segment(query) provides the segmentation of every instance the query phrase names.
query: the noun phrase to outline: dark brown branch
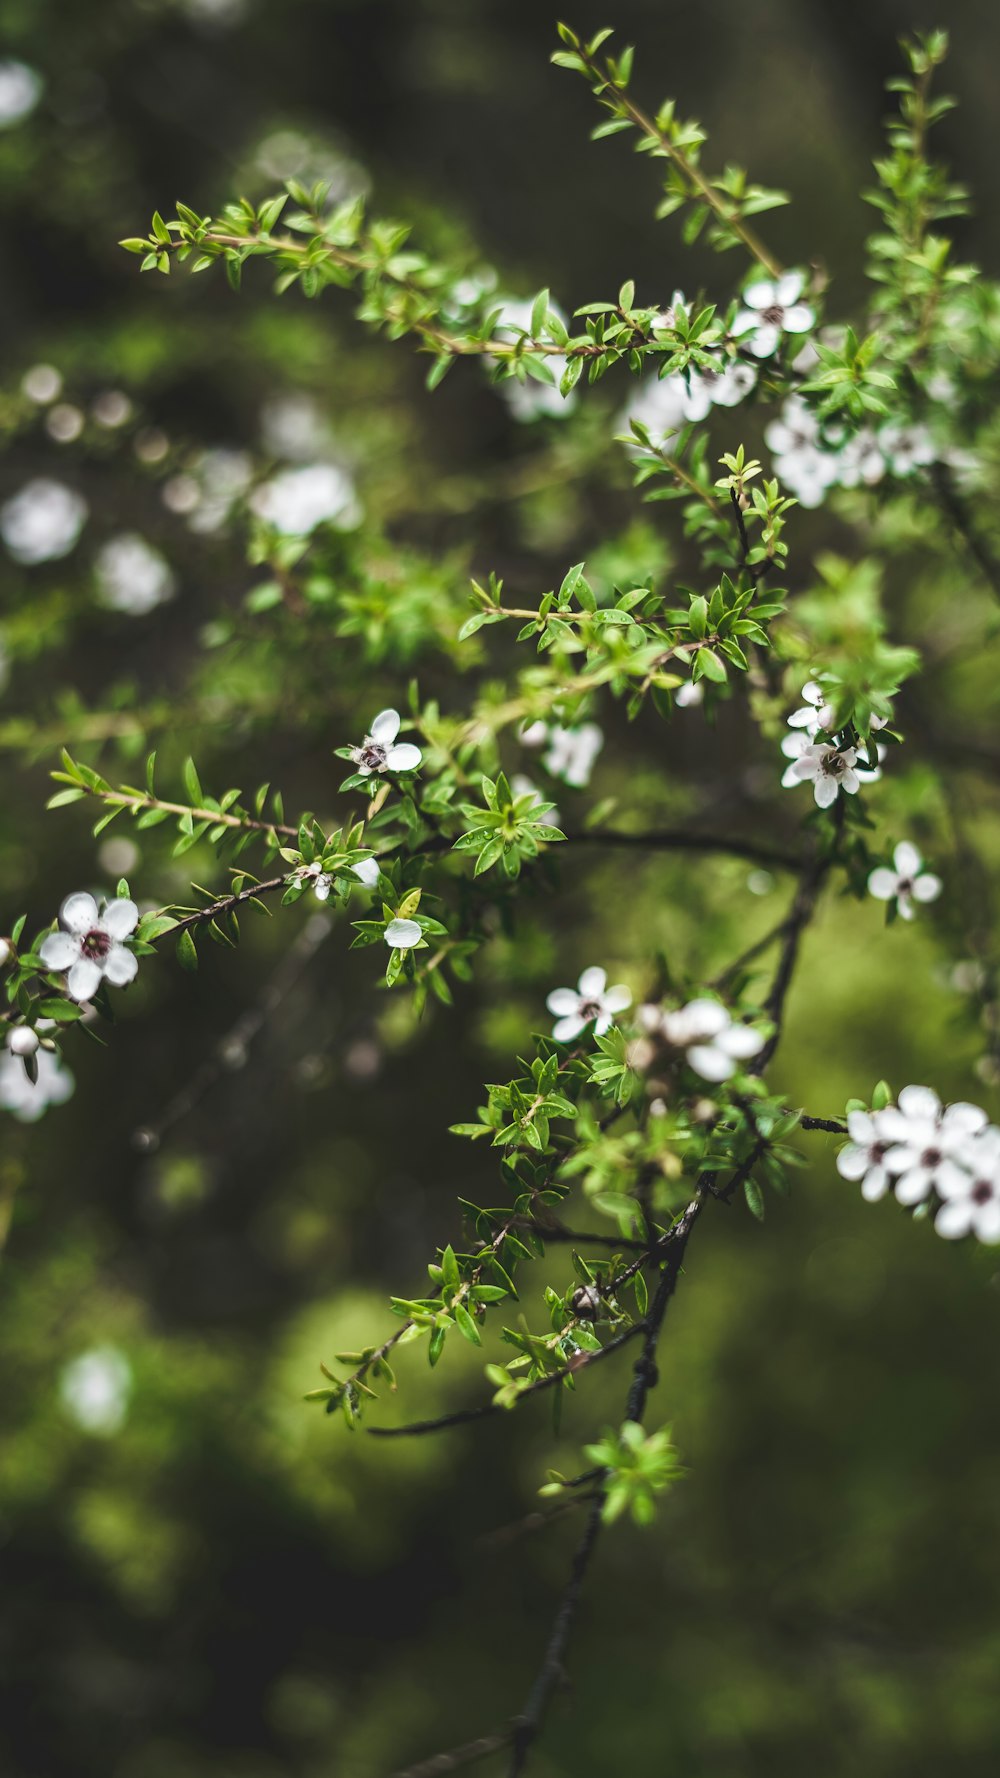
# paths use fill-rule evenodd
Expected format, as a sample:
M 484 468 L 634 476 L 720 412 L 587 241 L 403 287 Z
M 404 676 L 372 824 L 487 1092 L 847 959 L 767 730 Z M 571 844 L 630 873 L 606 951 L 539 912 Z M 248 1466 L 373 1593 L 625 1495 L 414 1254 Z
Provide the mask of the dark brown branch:
M 511 1740 L 511 1731 L 507 1730 L 502 1733 L 482 1737 L 393 1774 L 391 1778 L 439 1778 L 468 1766 L 509 1745 Z

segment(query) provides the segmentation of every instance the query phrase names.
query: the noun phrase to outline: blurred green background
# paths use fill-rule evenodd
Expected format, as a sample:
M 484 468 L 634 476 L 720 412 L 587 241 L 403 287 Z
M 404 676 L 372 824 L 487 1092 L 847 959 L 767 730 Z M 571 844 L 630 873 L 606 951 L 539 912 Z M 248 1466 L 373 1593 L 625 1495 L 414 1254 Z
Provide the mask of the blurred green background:
M 375 994 L 370 963 L 300 904 L 186 978 L 167 959 L 146 964 L 105 1050 L 75 1046 L 75 1098 L 35 1128 L 3 1118 L 0 1178 L 6 1240 L 0 1273 L 0 1770 L 18 1778 L 373 1778 L 503 1723 L 532 1676 L 577 1526 L 535 1518 L 541 1473 L 620 1413 L 625 1378 L 607 1366 L 569 1404 L 556 1442 L 543 1408 L 434 1439 L 380 1444 L 301 1403 L 322 1358 L 390 1330 L 386 1293 L 417 1289 L 435 1241 L 458 1235 L 457 1195 L 497 1201 L 490 1157 L 447 1136 L 543 1015 L 545 991 L 598 959 L 640 992 L 657 946 L 695 978 L 738 949 L 749 873 L 734 861 L 610 858 L 539 885 L 514 936 L 497 938 L 457 1006 L 414 1024 L 405 999 Z M 260 276 L 236 300 L 219 279 L 143 279 L 115 243 L 179 197 L 202 210 L 325 171 L 521 296 L 547 282 L 565 307 L 611 294 L 625 276 L 664 302 L 676 284 L 727 291 L 735 266 L 681 250 L 674 224 L 655 224 L 652 170 L 617 142 L 592 145 L 586 88 L 548 65 L 556 14 L 531 0 L 1 0 L 2 49 L 45 77 L 36 109 L 0 131 L 0 500 L 37 475 L 70 482 L 91 506 L 81 549 L 35 570 L 4 560 L 0 923 L 50 920 L 64 892 L 129 876 L 139 897 L 162 902 L 214 867 L 139 835 L 135 857 L 94 842 L 78 810 L 42 814 L 58 743 L 130 779 L 146 735 L 175 766 L 190 744 L 211 783 L 280 781 L 289 808 L 333 806 L 332 750 L 418 676 L 456 705 L 448 648 L 414 659 L 401 628 L 379 641 L 392 537 L 408 584 L 453 621 L 468 572 L 498 568 L 514 590 L 542 590 L 575 559 L 668 570 L 671 510 L 638 505 L 609 424 L 625 391 L 603 387 L 570 422 L 523 427 L 471 366 L 428 397 L 412 350 L 370 340 L 351 319 L 351 299 L 275 303 Z M 670 1320 L 652 1418 L 671 1421 L 689 1472 L 648 1534 L 622 1529 L 603 1544 L 572 1652 L 572 1681 L 532 1762 L 537 1778 L 616 1772 L 662 1778 L 992 1775 L 1000 1753 L 1000 1412 L 995 1381 L 998 1263 L 987 1249 L 955 1248 L 837 1180 L 830 1140 L 817 1136 L 797 1191 L 759 1226 L 737 1209 L 706 1216 Z M 580 1 L 569 20 L 583 31 L 609 23 L 638 46 L 637 89 L 650 102 L 669 92 L 710 128 L 712 165 L 734 156 L 796 199 L 767 229 L 779 254 L 832 267 L 839 313 L 861 300 L 866 186 L 902 30 L 943 22 L 954 34 L 947 84 L 963 101 L 941 137 L 959 176 L 979 186 L 981 210 L 960 228 L 964 253 L 995 267 L 1000 223 L 992 198 L 1000 15 L 987 3 Z M 962 884 L 936 921 L 884 934 L 877 907 L 832 900 L 809 938 L 774 1079 L 814 1113 L 832 1113 L 876 1079 L 927 1080 L 950 1097 L 997 1097 L 974 1073 L 983 1039 L 953 971 L 968 959 Z M 331 546 L 340 577 L 383 589 L 354 635 L 254 615 L 240 526 L 194 531 L 162 498 L 161 433 L 172 474 L 189 474 L 204 450 L 270 451 L 261 411 L 292 394 L 311 400 L 364 497 L 366 526 Z M 610 723 L 593 790 L 668 818 L 707 806 L 790 830 L 797 811 L 767 804 L 776 772 L 765 749 L 724 778 L 745 726 L 727 709 L 716 728 Z M 140 530 L 172 563 L 178 596 L 144 618 L 109 612 L 93 600 L 93 549 L 122 530 Z M 432 1380 L 419 1353 L 403 1360 L 407 1417 L 477 1398 L 478 1357 L 452 1352 Z M 35 362 L 57 365 L 84 430 L 62 443 L 20 385 Z M 910 640 L 907 612 L 939 626 L 904 555 L 888 582 L 897 640 Z M 942 812 L 917 739 L 904 807 L 933 828 Z M 139 429 L 101 426 L 91 404 L 110 389 L 128 393 Z M 761 931 L 777 917 L 786 887 L 755 874 L 751 919 Z M 935 689 L 967 714 L 986 685 L 946 671 Z M 849 552 L 849 533 L 824 514 L 809 541 Z M 1000 821 L 980 798 L 977 837 L 997 856 Z M 88 719 L 139 702 L 149 725 Z

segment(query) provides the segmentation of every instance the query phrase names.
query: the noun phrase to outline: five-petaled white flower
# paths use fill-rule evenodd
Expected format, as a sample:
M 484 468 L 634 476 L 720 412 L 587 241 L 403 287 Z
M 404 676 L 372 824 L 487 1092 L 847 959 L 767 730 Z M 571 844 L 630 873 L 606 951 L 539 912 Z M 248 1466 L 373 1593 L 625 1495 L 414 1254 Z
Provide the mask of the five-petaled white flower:
M 884 1159 L 892 1144 L 891 1136 L 883 1132 L 880 1120 L 885 1113 L 854 1110 L 848 1113 L 847 1121 L 850 1140 L 839 1152 L 836 1162 L 838 1172 L 848 1181 L 861 1180 L 862 1196 L 871 1203 L 883 1197 L 891 1186 L 892 1178 Z
M 548 995 L 546 1003 L 549 1011 L 557 1017 L 551 1034 L 558 1042 L 570 1042 L 590 1024 L 594 1024 L 595 1035 L 601 1036 L 610 1028 L 616 1014 L 627 1009 L 632 1004 L 632 994 L 626 986 L 619 984 L 608 988 L 606 970 L 593 965 L 582 972 L 576 989 L 558 987 Z
M 108 902 L 99 913 L 96 901 L 89 893 L 76 893 L 64 900 L 59 916 L 64 930 L 50 933 L 43 941 L 39 954 L 43 965 L 50 970 L 67 973 L 66 992 L 78 1003 L 91 999 L 104 978 L 115 986 L 125 986 L 134 979 L 138 968 L 137 958 L 122 942 L 135 931 L 140 912 L 132 900 L 120 898 Z
M 1000 1243 L 1000 1131 L 991 1126 L 974 1134 L 958 1155 L 964 1171 L 959 1175 L 951 1173 L 937 1181 L 937 1190 L 944 1201 L 935 1218 L 935 1230 L 945 1238 L 956 1239 L 973 1232 L 981 1241 L 992 1244 Z
M 800 300 L 805 283 L 804 273 L 792 270 L 782 275 L 777 281 L 761 280 L 750 285 L 742 292 L 746 307 L 737 313 L 732 324 L 732 332 L 758 358 L 769 357 L 776 351 L 784 333 L 804 334 L 814 325 L 815 311 Z
M 789 788 L 800 782 L 812 781 L 816 804 L 822 808 L 830 807 L 842 788 L 847 794 L 855 794 L 860 787 L 860 779 L 856 769 L 857 749 L 851 746 L 843 747 L 810 741 L 807 734 L 788 735 L 782 742 L 782 752 L 793 761 L 782 776 L 782 785 Z
M 418 922 L 412 919 L 397 917 L 390 921 L 385 928 L 384 935 L 385 942 L 393 948 L 403 951 L 413 948 L 421 942 L 422 930 Z
M 692 423 L 704 420 L 713 406 L 734 407 L 743 401 L 756 385 L 758 373 L 750 366 L 737 361 L 729 363 L 722 363 L 718 369 L 705 367 L 690 372 L 690 380 L 682 402 L 682 413 L 685 420 Z
M 960 1197 L 965 1189 L 966 1175 L 962 1159 L 970 1139 L 987 1126 L 986 1112 L 971 1103 L 957 1102 L 943 1109 L 937 1094 L 925 1086 L 909 1085 L 900 1092 L 897 1105 L 878 1113 L 878 1134 L 888 1143 L 883 1162 L 895 1179 L 895 1195 L 900 1202 L 911 1207 L 923 1201 L 934 1189 L 943 1197 Z
M 393 709 L 385 709 L 376 716 L 361 746 L 351 749 L 351 756 L 357 766 L 359 776 L 366 777 L 376 774 L 415 770 L 421 763 L 423 751 L 412 743 L 397 743 L 396 739 L 400 726 L 400 715 Z
M 838 479 L 838 458 L 823 446 L 821 422 L 800 395 L 791 395 L 783 405 L 780 417 L 766 425 L 764 439 L 774 458 L 774 470 L 783 486 L 788 488 L 804 508 L 813 509 L 821 504 L 828 490 Z
M 667 1011 L 657 1006 L 645 1006 L 640 1009 L 639 1022 L 649 1035 L 659 1035 L 673 1048 L 684 1051 L 689 1066 L 704 1079 L 715 1082 L 726 1080 L 737 1072 L 738 1063 L 758 1054 L 764 1045 L 764 1038 L 752 1028 L 733 1019 L 721 1002 L 700 996 L 679 1010 Z
M 868 891 L 874 898 L 887 902 L 895 901 L 898 912 L 903 919 L 912 920 L 915 914 L 914 902 L 929 903 L 939 896 L 943 886 L 940 878 L 924 869 L 921 854 L 911 842 L 903 841 L 895 847 L 893 858 L 895 868 L 879 867 L 872 871 L 868 879 Z

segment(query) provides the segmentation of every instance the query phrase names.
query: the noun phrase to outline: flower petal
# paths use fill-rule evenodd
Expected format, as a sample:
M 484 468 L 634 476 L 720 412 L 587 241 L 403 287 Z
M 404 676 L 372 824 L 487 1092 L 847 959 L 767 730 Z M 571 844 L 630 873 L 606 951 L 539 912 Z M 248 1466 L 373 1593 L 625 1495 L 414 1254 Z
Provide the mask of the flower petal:
M 936 1121 L 941 1112 L 941 1104 L 937 1094 L 932 1089 L 917 1085 L 908 1085 L 899 1092 L 898 1099 L 898 1106 L 908 1120 L 921 1119 Z
M 895 872 L 887 867 L 878 867 L 870 873 L 868 880 L 868 891 L 874 897 L 882 901 L 889 901 L 895 898 L 898 892 L 899 878 Z
M 890 1182 L 890 1177 L 883 1165 L 874 1165 L 866 1174 L 862 1183 L 862 1196 L 868 1202 L 876 1202 L 886 1195 Z
M 814 786 L 814 795 L 816 804 L 822 808 L 830 807 L 835 800 L 838 792 L 838 782 L 827 774 L 822 774 L 816 778 Z M 847 786 L 847 776 L 846 773 L 842 781 L 846 789 Z
M 895 848 L 893 856 L 897 872 L 907 878 L 915 878 L 920 871 L 923 861 L 920 853 L 912 843 L 904 840 L 899 843 Z
M 113 939 L 120 940 L 128 936 L 134 931 L 139 919 L 139 910 L 134 902 L 126 898 L 116 898 L 108 903 L 101 914 L 100 925 Z
M 404 771 L 415 770 L 422 762 L 422 749 L 411 743 L 399 743 L 388 748 L 386 759 L 386 765 L 389 770 L 396 771 Z
M 926 1166 L 916 1166 L 900 1176 L 895 1187 L 895 1195 L 901 1204 L 911 1206 L 920 1202 L 928 1196 L 933 1182 L 933 1175 Z
M 782 320 L 782 324 L 784 331 L 792 333 L 801 333 L 808 332 L 813 326 L 815 319 L 815 311 L 807 305 L 799 303 L 786 307 Z
M 784 273 L 779 279 L 774 287 L 774 299 L 780 306 L 787 308 L 796 303 L 804 287 L 805 281 L 804 273 L 797 270 L 791 270 Z
M 715 1042 L 733 1059 L 746 1059 L 755 1055 L 764 1047 L 765 1040 L 761 1034 L 747 1025 L 735 1023 L 719 1035 Z
M 40 947 L 39 955 L 44 965 L 50 970 L 67 970 L 80 955 L 80 942 L 68 932 L 61 931 L 48 934 Z
M 579 979 L 579 994 L 585 999 L 593 999 L 604 994 L 607 978 L 606 970 L 598 966 L 591 966 L 584 970 Z
M 863 1178 L 870 1169 L 868 1148 L 854 1143 L 848 1143 L 838 1153 L 835 1164 L 838 1172 L 845 1179 L 853 1181 Z
M 747 342 L 750 351 L 758 358 L 770 357 L 776 350 L 781 340 L 781 330 L 776 324 L 766 323 L 757 328 L 756 332 Z
M 633 997 L 630 990 L 623 984 L 616 984 L 609 988 L 603 993 L 602 998 L 605 1010 L 612 1014 L 626 1010 L 631 1006 Z
M 968 1197 L 944 1204 L 937 1213 L 934 1224 L 936 1232 L 948 1239 L 958 1239 L 969 1233 L 973 1222 L 973 1207 Z
M 374 888 L 377 883 L 380 872 L 380 868 L 377 859 L 373 857 L 358 862 L 351 867 L 352 871 L 366 887 Z M 329 883 L 327 883 L 326 894 L 329 895 Z M 320 889 L 317 885 L 317 895 Z
M 697 1044 L 688 1049 L 686 1058 L 689 1065 L 703 1078 L 710 1081 L 720 1082 L 730 1077 L 735 1071 L 734 1063 L 721 1048 L 711 1045 Z
M 66 988 L 70 997 L 79 1002 L 89 1000 L 100 986 L 102 973 L 100 967 L 90 959 L 79 957 L 74 963 L 68 974 Z
M 870 1146 L 875 1136 L 875 1127 L 872 1115 L 863 1111 L 853 1110 L 847 1113 L 848 1132 L 854 1145 Z
M 389 746 L 394 742 L 400 726 L 400 715 L 395 709 L 385 709 L 376 715 L 371 724 L 369 733 L 371 739 L 384 746 Z
M 103 972 L 109 982 L 117 986 L 125 986 L 134 979 L 138 969 L 138 958 L 121 944 L 113 944 L 103 962 Z
M 553 1027 L 552 1036 L 558 1042 L 570 1042 L 585 1029 L 585 1021 L 575 1014 L 558 1019 Z
M 779 294 L 779 287 L 769 280 L 759 280 L 746 287 L 743 293 L 743 299 L 752 309 L 760 311 L 774 306 L 781 301 Z M 801 289 L 800 283 L 789 300 L 795 300 Z
M 96 924 L 98 915 L 97 905 L 93 897 L 84 892 L 71 895 L 64 901 L 60 910 L 59 918 L 63 925 L 69 932 L 82 935 Z
M 391 946 L 403 950 L 409 949 L 419 944 L 422 936 L 422 930 L 416 921 L 404 918 L 395 918 L 387 924 L 384 934 L 385 942 Z
M 926 872 L 916 877 L 912 885 L 912 893 L 917 902 L 928 903 L 938 898 L 943 888 L 942 880 L 932 873 Z
M 547 996 L 546 1005 L 549 1011 L 558 1016 L 567 1016 L 576 1014 L 579 1004 L 580 996 L 576 989 L 565 988 L 556 988 Z

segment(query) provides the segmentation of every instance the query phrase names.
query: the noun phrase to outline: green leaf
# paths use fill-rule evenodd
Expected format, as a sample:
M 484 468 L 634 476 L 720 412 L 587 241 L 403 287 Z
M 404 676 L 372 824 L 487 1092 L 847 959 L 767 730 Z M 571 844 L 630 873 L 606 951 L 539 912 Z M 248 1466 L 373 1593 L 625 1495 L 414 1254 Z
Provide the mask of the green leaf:
M 457 1303 L 454 1308 L 454 1318 L 462 1334 L 472 1344 L 478 1346 L 482 1344 L 480 1333 L 472 1317 L 464 1306 Z
M 744 1193 L 747 1204 L 751 1212 L 758 1221 L 764 1221 L 765 1211 L 763 1195 L 759 1186 L 751 1176 L 744 1181 Z
M 198 967 L 198 959 L 195 943 L 189 928 L 184 928 L 179 934 L 176 946 L 176 955 L 181 967 L 190 972 L 196 971 Z

